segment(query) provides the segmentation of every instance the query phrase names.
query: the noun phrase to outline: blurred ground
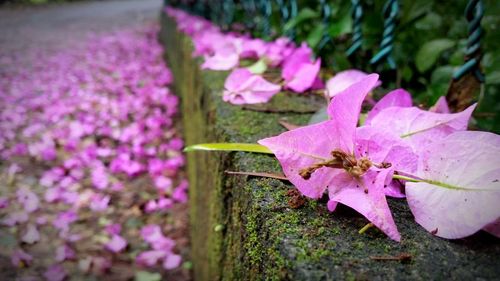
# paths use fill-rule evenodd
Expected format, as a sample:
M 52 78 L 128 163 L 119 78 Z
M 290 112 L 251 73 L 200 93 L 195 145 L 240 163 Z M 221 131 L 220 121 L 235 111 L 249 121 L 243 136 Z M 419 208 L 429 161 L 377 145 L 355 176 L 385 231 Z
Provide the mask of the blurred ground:
M 15 7 L 0 7 L 0 48 L 1 52 L 21 51 L 26 48 L 36 46 L 37 48 L 54 49 L 67 47 L 77 43 L 88 32 L 105 32 L 121 27 L 133 26 L 148 21 L 156 21 L 162 4 L 162 0 L 116 0 L 114 1 L 90 1 L 62 4 L 53 4 L 37 6 Z

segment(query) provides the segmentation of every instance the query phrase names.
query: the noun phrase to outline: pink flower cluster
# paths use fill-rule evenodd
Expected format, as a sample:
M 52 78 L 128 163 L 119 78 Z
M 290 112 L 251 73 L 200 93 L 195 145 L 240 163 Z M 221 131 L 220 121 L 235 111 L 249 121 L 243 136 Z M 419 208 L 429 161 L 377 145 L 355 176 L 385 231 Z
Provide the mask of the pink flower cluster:
M 327 88 L 329 95 L 334 96 L 328 107 L 329 120 L 286 132 L 278 136 L 260 140 L 259 143 L 270 149 L 281 163 L 285 176 L 306 196 L 319 199 L 326 192 L 329 198 L 328 209 L 334 211 L 338 203 L 351 207 L 366 217 L 370 222 L 396 241 L 401 239 L 385 197 L 405 197 L 417 222 L 434 235 L 451 239 L 462 238 L 483 229 L 499 237 L 500 206 L 496 203 L 500 200 L 500 136 L 492 133 L 466 130 L 469 120 L 476 105 L 471 106 L 463 112 L 450 114 L 445 100 L 441 99 L 432 109 L 428 111 L 412 106 L 411 94 L 401 89 L 390 92 L 368 112 L 364 125 L 357 127 L 362 104 L 368 93 L 380 83 L 377 74 L 368 75 L 358 71 L 351 71 L 329 81 Z
M 192 38 L 194 46 L 194 56 L 203 56 L 204 62 L 200 68 L 220 71 L 225 70 L 232 70 L 226 81 L 223 96 L 224 101 L 234 104 L 251 104 L 268 102 L 274 95 L 280 92 L 282 88 L 298 93 L 302 93 L 311 89 L 320 89 L 325 87 L 319 77 L 321 63 L 320 59 L 312 60 L 312 49 L 305 43 L 297 46 L 286 38 L 279 38 L 273 41 L 269 42 L 242 34 L 222 32 L 219 27 L 202 18 L 188 14 L 182 10 L 171 8 L 166 8 L 166 13 L 176 20 L 178 29 Z M 262 75 L 267 67 L 277 68 L 281 70 L 281 76 L 279 81 L 269 82 Z M 239 63 L 243 60 L 254 61 L 260 63 L 259 67 L 242 68 Z
M 156 38 L 158 30 L 156 26 L 92 36 L 82 48 L 64 50 L 50 57 L 41 57 L 26 68 L 19 68 L 14 59 L 1 58 L 12 70 L 3 74 L 0 86 L 0 160 L 15 163 L 20 159 L 27 159 L 44 169 L 38 179 L 39 185 L 18 187 L 14 197 L 3 192 L 0 202 L 1 225 L 22 230 L 20 240 L 27 245 L 26 249 L 19 248 L 12 253 L 12 262 L 14 266 L 28 265 L 34 261 L 29 252 L 29 246 L 40 241 L 40 228 L 52 227 L 57 230 L 61 244 L 54 254 L 54 265 L 47 270 L 45 277 L 49 280 L 63 280 L 66 274 L 60 263 L 75 257 L 74 243 L 82 237 L 72 229 L 72 225 L 81 219 L 81 212 L 93 213 L 98 216 L 106 216 L 122 191 L 136 193 L 142 190 L 130 190 L 129 184 L 133 179 L 141 177 L 150 179 L 140 189 L 150 188 L 156 198 L 144 203 L 146 213 L 168 210 L 175 204 L 187 202 L 187 181 L 179 179 L 179 170 L 183 167 L 185 160 L 181 152 L 183 144 L 174 126 L 174 118 L 178 109 L 178 99 L 167 86 L 172 82 L 172 75 L 162 60 L 162 49 Z M 103 249 L 116 253 L 124 251 L 128 244 L 119 224 L 113 224 L 102 232 L 107 238 L 102 245 Z M 162 248 L 167 270 L 179 265 L 181 258 L 172 252 L 176 242 L 170 239 L 168 247 Z M 95 256 L 86 265 L 104 270 L 111 266 L 111 259 Z M 12 164 L 8 171 L 11 176 L 22 173 L 23 164 Z M 43 203 L 57 206 L 58 213 L 44 213 Z

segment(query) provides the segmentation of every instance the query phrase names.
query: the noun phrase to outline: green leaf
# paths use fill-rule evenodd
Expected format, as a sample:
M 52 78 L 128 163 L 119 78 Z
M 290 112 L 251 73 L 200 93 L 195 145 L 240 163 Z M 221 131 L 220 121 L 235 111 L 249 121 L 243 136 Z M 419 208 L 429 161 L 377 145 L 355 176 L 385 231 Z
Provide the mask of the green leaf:
M 267 69 L 268 66 L 267 65 L 264 60 L 265 59 L 261 59 L 256 62 L 248 67 L 247 68 L 251 73 L 256 74 L 260 74 L 264 73 Z
M 431 79 L 431 83 L 433 84 L 437 84 L 442 83 L 449 84 L 450 81 L 452 77 L 454 69 L 454 67 L 450 66 L 440 66 L 442 67 L 438 67 L 432 72 Z
M 185 152 L 196 151 L 235 151 L 252 152 L 259 153 L 274 154 L 269 149 L 264 146 L 258 144 L 244 143 L 207 143 L 203 144 L 198 144 L 189 146 L 184 149 Z
M 328 34 L 333 38 L 335 38 L 342 35 L 347 34 L 352 32 L 352 18 L 350 14 L 351 13 L 346 13 L 339 21 L 334 24 L 331 24 L 328 29 Z
M 145 271 L 140 271 L 136 272 L 134 280 L 137 281 L 161 281 L 162 278 L 160 274 L 158 273 L 152 273 Z
M 300 24 L 302 22 L 306 20 L 319 17 L 319 14 L 313 10 L 309 8 L 303 8 L 305 9 L 301 9 L 297 16 L 291 19 L 285 24 L 283 29 L 285 32 L 292 29 L 296 26 Z
M 317 24 L 313 29 L 308 35 L 306 41 L 310 47 L 314 49 L 319 43 L 320 42 L 322 38 L 324 33 L 325 27 L 323 24 Z
M 449 39 L 437 39 L 428 42 L 423 45 L 418 52 L 415 59 L 417 68 L 420 72 L 424 72 L 432 67 L 435 63 L 442 52 L 454 46 L 455 42 Z
M 500 84 L 500 71 L 496 71 L 489 73 L 486 77 L 486 83 L 489 84 Z

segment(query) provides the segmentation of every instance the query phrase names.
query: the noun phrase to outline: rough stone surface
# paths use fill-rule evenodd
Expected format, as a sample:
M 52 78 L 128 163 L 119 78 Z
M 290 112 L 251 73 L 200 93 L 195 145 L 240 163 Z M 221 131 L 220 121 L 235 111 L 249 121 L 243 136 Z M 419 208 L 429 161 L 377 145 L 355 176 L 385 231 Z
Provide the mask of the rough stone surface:
M 197 152 L 188 154 L 188 173 L 191 186 L 190 192 L 192 253 L 196 280 L 472 280 L 487 280 L 498 279 L 500 275 L 500 241 L 485 233 L 479 233 L 466 239 L 451 241 L 435 237 L 416 224 L 409 209 L 403 200 L 388 200 L 402 237 L 401 243 L 393 242 L 374 227 L 362 235 L 358 232 L 368 221 L 347 207 L 340 207 L 332 214 L 325 209 L 326 202 L 307 199 L 300 208 L 289 202 L 293 196 L 288 192 L 294 188 L 288 183 L 273 179 L 225 175 L 224 170 L 272 172 L 281 171 L 278 162 L 271 156 L 240 152 L 234 153 L 209 153 Z M 221 98 L 224 79 L 227 73 L 199 70 L 199 62 L 191 56 L 192 46 L 189 38 L 178 33 L 173 22 L 163 15 L 161 38 L 166 47 L 169 64 L 174 72 L 176 93 L 182 96 L 183 125 L 187 144 L 210 142 L 254 142 L 261 138 L 277 134 L 285 130 L 277 122 L 283 117 L 292 123 L 305 124 L 311 115 L 276 110 L 261 112 L 230 105 L 223 102 Z M 280 99 L 289 108 L 296 108 L 291 103 L 303 104 L 307 97 L 299 98 L 283 93 Z M 404 253 L 411 255 L 411 260 L 405 262 L 390 260 L 380 261 L 372 258 L 378 256 L 399 256 Z

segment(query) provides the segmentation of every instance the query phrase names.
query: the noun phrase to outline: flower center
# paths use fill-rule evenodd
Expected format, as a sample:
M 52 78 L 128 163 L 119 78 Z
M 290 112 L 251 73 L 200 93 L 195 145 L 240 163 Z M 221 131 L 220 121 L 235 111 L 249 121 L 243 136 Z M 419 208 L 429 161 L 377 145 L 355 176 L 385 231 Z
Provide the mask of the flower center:
M 342 169 L 346 170 L 349 174 L 356 178 L 360 177 L 374 165 L 367 157 L 363 157 L 357 160 L 354 155 L 348 154 L 339 150 L 335 150 L 331 152 L 332 159 L 322 162 L 316 163 L 308 167 L 304 168 L 299 171 L 299 175 L 306 180 L 310 178 L 313 173 L 320 168 L 327 167 L 337 169 Z M 381 165 L 385 168 L 390 163 L 382 163 Z

